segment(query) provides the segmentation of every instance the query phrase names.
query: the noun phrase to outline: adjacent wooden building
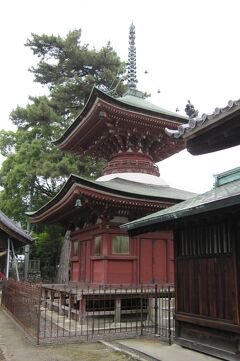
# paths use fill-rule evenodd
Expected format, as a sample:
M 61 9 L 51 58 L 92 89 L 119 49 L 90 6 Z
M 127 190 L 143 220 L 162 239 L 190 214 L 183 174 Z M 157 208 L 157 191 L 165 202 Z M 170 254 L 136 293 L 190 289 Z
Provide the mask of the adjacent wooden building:
M 179 125 L 177 130 L 167 129 L 164 131 L 173 139 L 179 139 L 179 141 L 184 142 L 189 153 L 196 155 L 204 154 L 221 150 L 231 147 L 236 146 L 240 144 L 240 123 L 239 119 L 240 115 L 240 99 L 236 100 L 229 100 L 227 105 L 222 108 L 216 107 L 212 113 L 206 115 L 205 113 L 198 117 L 190 118 L 187 124 Z
M 240 167 L 215 176 L 215 185 L 212 190 L 169 208 L 132 222 L 124 226 L 132 237 L 159 231 L 174 230 L 174 250 L 175 272 L 176 302 L 176 341 L 183 346 L 187 347 L 231 361 L 240 360 L 240 247 L 239 243 L 240 233 Z M 240 128 L 239 123 L 240 101 L 230 102 L 224 109 L 215 109 L 213 114 L 189 120 L 189 124 L 179 127 L 177 131 L 165 131 L 173 137 L 171 138 L 184 140 L 189 151 L 194 154 L 201 154 L 240 144 Z
M 3 212 L 0 211 L 0 273 L 8 278 L 9 272 L 10 252 L 13 258 L 15 258 L 15 250 L 28 244 L 32 244 L 32 238 L 27 232 L 23 230 L 6 216 Z

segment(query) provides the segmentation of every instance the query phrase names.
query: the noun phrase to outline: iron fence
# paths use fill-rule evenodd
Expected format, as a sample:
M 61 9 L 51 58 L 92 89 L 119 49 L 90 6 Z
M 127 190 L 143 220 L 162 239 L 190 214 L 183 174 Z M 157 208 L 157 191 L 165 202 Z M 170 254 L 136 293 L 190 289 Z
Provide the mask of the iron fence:
M 33 286 L 10 280 L 5 280 L 3 288 L 2 304 L 24 328 L 27 333 L 34 337 L 37 343 L 58 342 L 72 341 L 76 339 L 86 340 L 107 339 L 154 335 L 167 339 L 170 345 L 174 336 L 174 289 L 172 285 L 163 285 L 132 287 L 106 287 L 100 286 L 95 288 L 66 285 L 39 285 Z
M 2 299 L 1 301 L 2 305 L 12 316 L 24 329 L 31 336 L 38 339 L 39 325 L 39 321 L 41 298 L 41 287 L 38 285 L 20 282 L 10 279 L 4 279 L 3 283 L 2 294 Z

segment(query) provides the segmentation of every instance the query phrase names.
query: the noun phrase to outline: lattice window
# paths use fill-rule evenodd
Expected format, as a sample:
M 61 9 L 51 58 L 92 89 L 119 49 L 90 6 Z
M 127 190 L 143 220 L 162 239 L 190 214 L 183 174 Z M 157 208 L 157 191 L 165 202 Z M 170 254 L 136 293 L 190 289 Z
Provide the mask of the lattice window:
M 112 253 L 115 254 L 129 254 L 129 237 L 127 236 L 117 235 L 119 236 L 113 236 L 112 241 Z
M 76 240 L 77 241 L 73 241 L 72 246 L 72 256 L 78 256 L 78 241 Z
M 219 255 L 224 254 L 231 253 L 231 246 L 230 227 L 228 223 L 219 223 L 210 225 L 194 227 L 180 230 L 178 240 L 178 256 L 200 256 Z
M 94 241 L 94 254 L 96 255 L 100 255 L 102 252 L 102 236 L 95 236 Z

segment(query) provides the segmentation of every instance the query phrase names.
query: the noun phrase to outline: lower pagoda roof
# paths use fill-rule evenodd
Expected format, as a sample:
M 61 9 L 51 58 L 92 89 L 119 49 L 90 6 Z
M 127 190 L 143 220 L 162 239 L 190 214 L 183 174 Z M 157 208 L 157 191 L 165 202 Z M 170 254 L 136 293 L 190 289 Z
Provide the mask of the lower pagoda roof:
M 5 241 L 9 238 L 13 240 L 14 244 L 15 247 L 19 247 L 32 243 L 33 239 L 31 237 L 27 232 L 22 229 L 12 221 L 1 211 L 0 212 L 0 239 L 2 239 Z
M 159 209 L 165 208 L 171 205 L 194 196 L 194 193 L 181 190 L 164 185 L 154 185 L 140 183 L 124 179 L 117 178 L 107 181 L 92 181 L 72 174 L 57 195 L 50 201 L 38 210 L 34 212 L 28 212 L 31 223 L 68 223 L 77 211 L 75 206 L 77 198 L 81 200 L 82 209 L 87 210 L 92 202 L 91 207 L 96 207 L 105 203 L 110 203 L 115 207 L 127 207 L 144 208 L 148 209 L 145 214 L 151 213 Z

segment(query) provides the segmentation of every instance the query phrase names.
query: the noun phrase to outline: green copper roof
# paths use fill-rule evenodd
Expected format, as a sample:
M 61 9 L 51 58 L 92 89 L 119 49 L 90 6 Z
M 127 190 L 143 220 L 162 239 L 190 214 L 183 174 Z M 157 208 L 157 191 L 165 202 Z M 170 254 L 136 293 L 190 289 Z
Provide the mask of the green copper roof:
M 150 184 L 145 184 L 137 182 L 127 180 L 120 178 L 115 178 L 114 180 L 97 182 L 96 180 L 94 183 L 99 185 L 100 184 L 105 187 L 112 190 L 112 191 L 116 191 L 123 192 L 127 194 L 131 194 L 137 196 L 144 196 L 145 198 L 152 197 L 168 199 L 180 200 L 187 199 L 194 196 L 194 193 L 170 187 L 171 186 L 162 186 Z
M 176 113 L 168 111 L 155 105 L 154 105 L 142 98 L 137 95 L 132 95 L 132 93 L 127 92 L 125 96 L 117 98 L 115 98 L 109 95 L 95 87 L 94 87 L 91 93 L 89 98 L 80 114 L 66 130 L 60 138 L 53 142 L 55 144 L 59 144 L 65 140 L 78 126 L 83 120 L 90 110 L 97 98 L 118 106 L 126 108 L 125 109 L 142 112 L 153 116 L 161 116 L 165 119 L 176 122 L 183 123 L 187 123 L 187 118 Z M 143 93 L 135 90 L 136 93 Z M 128 107 L 125 106 L 128 105 Z
M 215 183 L 214 186 L 216 187 L 221 186 L 228 183 L 233 181 L 238 180 L 240 179 L 240 167 L 238 167 L 233 169 L 232 169 L 222 173 L 215 175 L 214 174 L 215 179 Z
M 127 197 L 130 199 L 137 199 L 159 201 L 180 201 L 194 196 L 194 193 L 181 190 L 165 186 L 149 185 L 118 178 L 108 181 L 94 181 L 83 178 L 72 174 L 70 176 L 65 184 L 57 195 L 40 209 L 34 212 L 27 212 L 27 214 L 31 216 L 40 214 L 46 210 L 50 208 L 63 198 L 73 184 L 78 184 L 83 187 L 97 191 L 101 192 L 105 194 L 117 195 Z
M 240 204 L 240 180 L 237 180 L 215 188 L 205 193 L 192 198 L 168 208 L 150 215 L 126 224 L 121 226 L 129 231 L 134 230 L 155 224 L 162 224 L 179 219 L 198 214 L 227 207 L 238 204 Z
M 127 92 L 123 97 L 121 97 L 117 98 L 118 101 L 125 104 L 136 107 L 137 108 L 147 110 L 161 114 L 177 117 L 187 121 L 188 118 L 180 115 L 174 112 L 169 111 L 165 109 L 155 105 L 145 100 L 143 97 L 132 95 Z

